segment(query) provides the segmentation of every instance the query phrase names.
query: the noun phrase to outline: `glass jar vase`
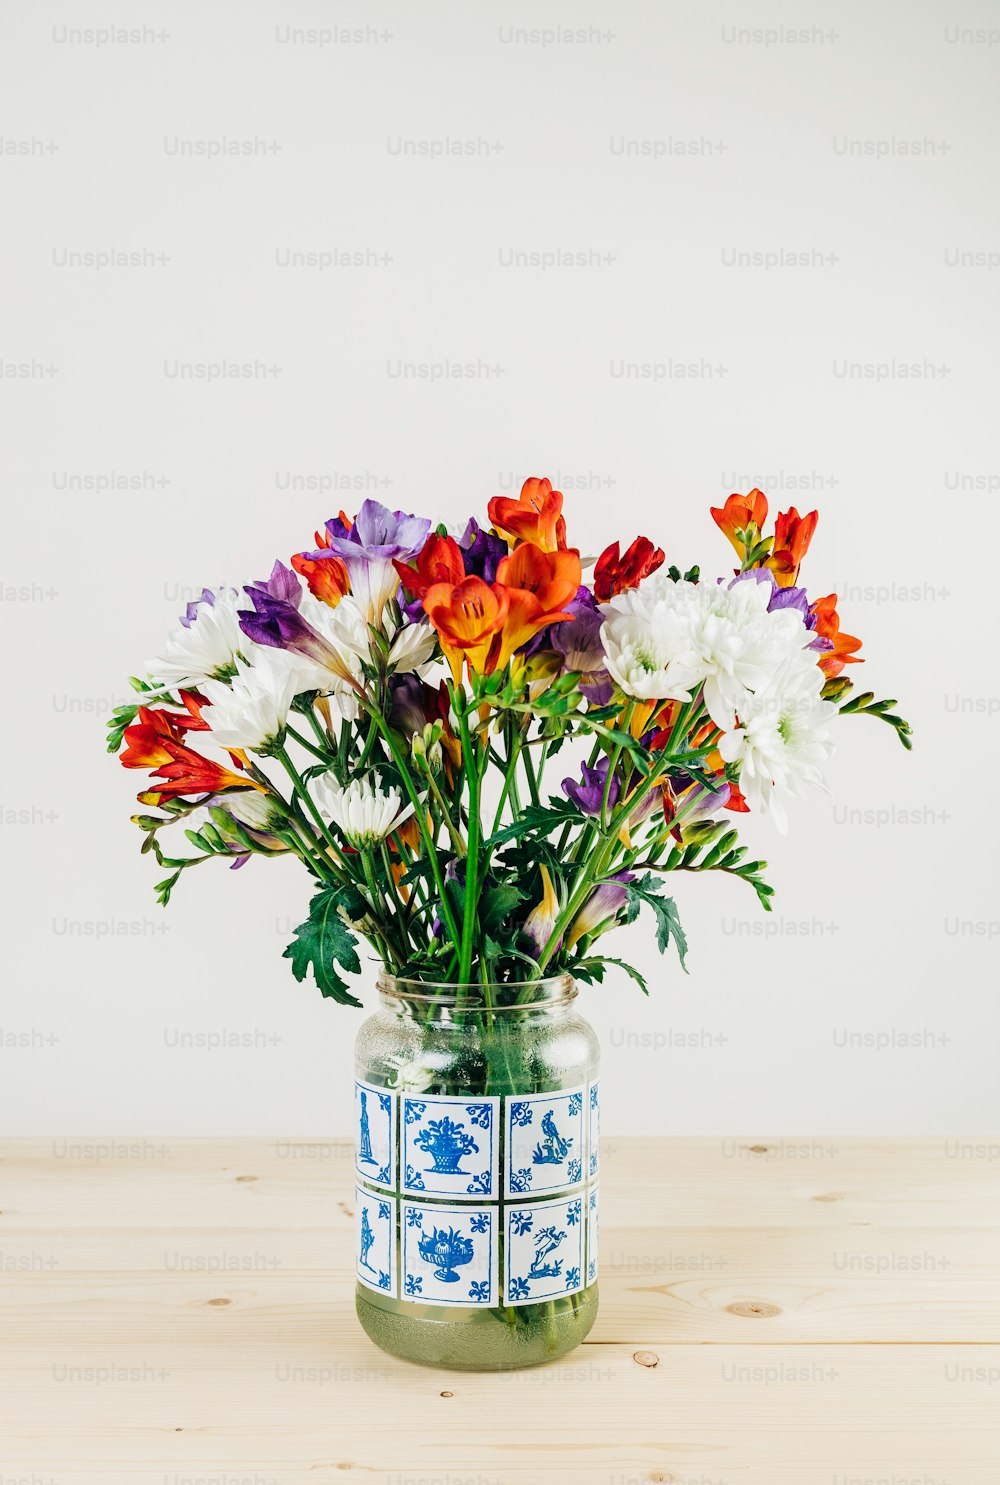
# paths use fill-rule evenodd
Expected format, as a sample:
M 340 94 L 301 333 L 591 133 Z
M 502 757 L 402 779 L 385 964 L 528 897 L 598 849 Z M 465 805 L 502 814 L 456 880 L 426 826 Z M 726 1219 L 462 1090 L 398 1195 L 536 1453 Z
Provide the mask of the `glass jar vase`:
M 362 1024 L 356 1043 L 355 1127 L 357 1312 L 365 1332 L 381 1349 L 413 1362 L 460 1369 L 497 1371 L 555 1360 L 582 1342 L 597 1314 L 599 1050 L 595 1032 L 575 1007 L 576 987 L 569 975 L 518 984 L 442 986 L 381 976 L 379 1010 Z

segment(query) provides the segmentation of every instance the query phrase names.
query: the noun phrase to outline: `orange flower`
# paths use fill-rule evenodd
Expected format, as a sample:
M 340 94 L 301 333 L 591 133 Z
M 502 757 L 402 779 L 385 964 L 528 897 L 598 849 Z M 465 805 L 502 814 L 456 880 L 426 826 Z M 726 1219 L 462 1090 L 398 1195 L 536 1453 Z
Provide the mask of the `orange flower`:
M 749 494 L 743 495 L 736 493 L 730 494 L 722 508 L 710 508 L 710 513 L 742 561 L 759 539 L 768 515 L 768 504 L 766 496 L 755 487 Z
M 779 587 L 795 586 L 801 562 L 807 552 L 818 521 L 818 512 L 814 511 L 803 517 L 798 516 L 797 508 L 793 507 L 777 516 L 771 553 L 765 564 L 773 573 Z
M 532 543 L 524 542 L 498 564 L 497 582 L 508 589 L 509 607 L 502 629 L 502 644 L 496 664 L 503 666 L 514 653 L 548 625 L 573 618 L 564 607 L 574 599 L 582 581 L 581 565 L 578 551 L 547 551 Z
M 416 598 L 423 598 L 431 586 L 442 583 L 458 584 L 465 578 L 465 570 L 461 549 L 453 538 L 433 532 L 428 538 L 417 558 L 415 565 L 409 565 L 394 559 L 393 564 L 407 592 Z
M 515 500 L 505 497 L 494 497 L 488 504 L 489 518 L 496 530 L 506 537 L 512 547 L 521 541 L 531 541 L 547 552 L 562 550 L 566 545 L 566 525 L 562 514 L 563 494 L 553 489 L 548 478 L 528 478 L 522 487 L 519 498 Z
M 508 590 L 500 584 L 489 585 L 477 576 L 469 576 L 458 583 L 440 582 L 431 585 L 423 597 L 424 609 L 438 634 L 457 686 L 461 682 L 463 661 L 468 660 L 470 672 L 489 674 L 495 669 L 501 643 L 500 634 L 508 615 L 510 600 Z
M 840 674 L 846 665 L 852 663 L 864 663 L 864 658 L 852 653 L 863 645 L 860 639 L 840 631 L 840 621 L 837 611 L 837 594 L 831 594 L 814 602 L 811 609 L 816 618 L 816 632 L 821 637 L 829 639 L 833 642 L 833 649 L 821 653 L 818 664 L 826 677 L 833 678 Z
M 336 607 L 340 600 L 349 590 L 349 579 L 346 567 L 340 558 L 333 555 L 314 558 L 302 553 L 292 555 L 291 566 L 307 582 L 311 595 L 332 607 Z M 327 543 L 319 542 L 321 547 Z

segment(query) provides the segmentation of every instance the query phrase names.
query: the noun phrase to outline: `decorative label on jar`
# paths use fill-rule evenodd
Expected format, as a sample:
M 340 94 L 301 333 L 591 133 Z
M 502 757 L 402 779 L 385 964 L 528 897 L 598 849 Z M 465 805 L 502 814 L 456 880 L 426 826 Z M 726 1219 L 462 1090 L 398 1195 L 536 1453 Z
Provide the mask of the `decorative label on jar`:
M 573 1294 L 597 1278 L 599 1084 L 505 1098 L 402 1094 L 359 1081 L 355 1085 L 355 1161 L 358 1174 L 356 1264 L 358 1278 L 368 1289 L 422 1305 L 479 1307 L 520 1306 Z

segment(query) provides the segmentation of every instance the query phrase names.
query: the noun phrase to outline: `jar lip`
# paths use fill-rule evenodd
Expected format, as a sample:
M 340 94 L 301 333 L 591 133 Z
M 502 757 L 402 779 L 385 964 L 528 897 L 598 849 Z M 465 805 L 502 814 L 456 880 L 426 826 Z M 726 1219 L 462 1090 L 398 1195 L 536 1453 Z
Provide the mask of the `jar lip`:
M 576 998 L 579 989 L 572 975 L 565 973 L 533 980 L 497 982 L 434 982 L 396 977 L 382 971 L 377 979 L 377 989 L 382 999 L 418 1006 L 435 1006 L 459 1011 L 485 1009 L 497 1014 L 528 1010 L 543 1005 L 565 1004 Z M 508 998 L 530 988 L 534 993 L 531 997 L 511 1002 Z M 484 994 L 490 992 L 489 1000 Z

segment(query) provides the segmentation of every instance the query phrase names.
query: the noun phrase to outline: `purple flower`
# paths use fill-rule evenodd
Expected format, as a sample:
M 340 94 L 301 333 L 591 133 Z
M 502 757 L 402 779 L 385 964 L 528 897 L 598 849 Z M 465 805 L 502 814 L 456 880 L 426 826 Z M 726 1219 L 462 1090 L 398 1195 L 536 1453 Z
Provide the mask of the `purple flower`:
M 506 541 L 491 532 L 481 528 L 473 517 L 468 524 L 458 543 L 463 553 L 463 564 L 467 576 L 478 576 L 490 585 L 495 581 L 499 562 L 509 553 Z
M 580 938 L 591 935 L 615 919 L 628 900 L 626 885 L 635 879 L 634 874 L 627 871 L 620 871 L 595 888 L 572 923 L 567 938 L 567 948 L 571 949 Z
M 354 685 L 354 676 L 343 658 L 300 613 L 293 603 L 283 598 L 273 597 L 267 586 L 249 585 L 244 588 L 254 606 L 254 611 L 240 610 L 238 614 L 241 631 L 257 644 L 289 651 L 313 661 L 342 680 Z
M 602 758 L 593 768 L 585 763 L 582 766 L 582 783 L 569 778 L 563 780 L 561 786 L 564 793 L 580 810 L 584 815 L 596 816 L 600 814 L 610 763 L 610 759 Z M 619 781 L 616 777 L 612 777 L 608 795 L 608 806 L 613 808 L 618 797 L 620 786 Z
M 298 578 L 294 572 L 279 561 L 275 561 L 269 578 L 258 582 L 252 586 L 269 594 L 270 598 L 286 601 L 297 609 L 301 606 L 302 588 Z
M 215 607 L 215 593 L 211 590 L 204 588 L 199 598 L 186 604 L 185 614 L 179 618 L 180 625 L 188 629 L 197 618 L 199 607 L 203 604 L 209 607 Z
M 393 512 L 376 500 L 365 500 L 348 534 L 342 536 L 343 524 L 339 519 L 328 521 L 329 547 L 306 555 L 315 560 L 332 555 L 339 557 L 347 568 L 351 589 L 369 623 L 379 624 L 386 604 L 398 589 L 399 579 L 392 560 L 410 561 L 419 553 L 431 529 L 431 520 L 399 511 Z
M 613 684 L 605 662 L 605 654 L 601 640 L 601 630 L 604 620 L 589 589 L 581 586 L 576 597 L 567 607 L 573 618 L 552 626 L 548 632 L 549 646 L 563 657 L 563 670 L 581 673 L 581 690 L 596 705 L 603 705 L 610 701 L 613 694 Z

